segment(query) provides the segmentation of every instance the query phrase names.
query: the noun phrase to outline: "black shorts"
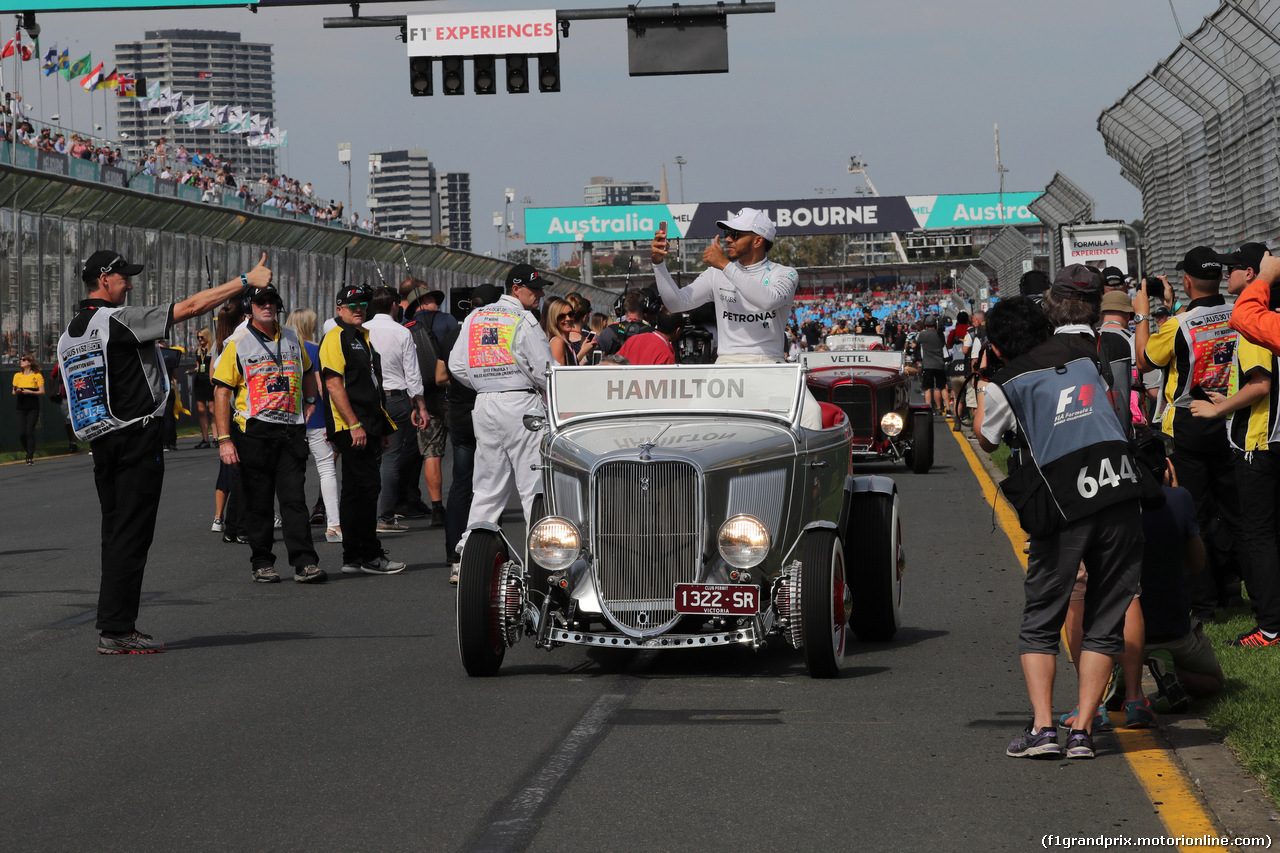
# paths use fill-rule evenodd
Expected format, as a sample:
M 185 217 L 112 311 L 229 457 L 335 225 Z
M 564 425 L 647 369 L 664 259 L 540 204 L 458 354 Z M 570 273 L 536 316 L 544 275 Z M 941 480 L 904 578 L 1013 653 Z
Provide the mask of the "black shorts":
M 928 391 L 934 389 L 941 390 L 948 387 L 948 381 L 945 369 L 923 369 L 921 373 L 921 382 L 923 391 Z

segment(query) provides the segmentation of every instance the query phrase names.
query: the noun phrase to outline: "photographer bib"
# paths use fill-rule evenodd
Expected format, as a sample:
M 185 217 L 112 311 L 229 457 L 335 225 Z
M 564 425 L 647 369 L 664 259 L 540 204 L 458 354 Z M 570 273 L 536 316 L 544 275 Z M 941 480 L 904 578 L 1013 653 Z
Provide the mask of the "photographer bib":
M 303 350 L 293 329 L 283 328 L 277 341 L 269 342 L 254 328 L 237 342 L 237 354 L 245 383 L 244 410 L 237 409 L 237 414 L 246 419 L 253 418 L 268 422 L 282 424 L 303 424 L 301 397 L 303 373 Z
M 100 308 L 95 311 L 81 334 L 75 337 L 66 331 L 58 342 L 57 353 L 73 429 L 79 440 L 91 440 L 163 413 L 167 406 L 168 376 L 161 370 L 160 375 L 163 391 L 154 410 L 145 416 L 128 419 L 118 417 L 113 411 L 108 380 L 107 348 L 111 316 L 122 309 L 116 308 Z

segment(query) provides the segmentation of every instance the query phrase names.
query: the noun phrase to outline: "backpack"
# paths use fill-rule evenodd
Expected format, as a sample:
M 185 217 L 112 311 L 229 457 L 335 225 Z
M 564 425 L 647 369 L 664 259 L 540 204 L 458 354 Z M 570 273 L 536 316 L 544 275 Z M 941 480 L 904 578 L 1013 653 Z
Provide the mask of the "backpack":
M 639 320 L 623 320 L 610 325 L 608 328 L 612 330 L 614 335 L 614 345 L 606 355 L 615 354 L 630 336 L 653 330 L 648 324 Z
M 407 327 L 411 332 L 414 342 L 424 389 L 424 398 L 430 398 L 445 392 L 436 383 L 436 366 L 443 356 L 443 348 L 432 328 L 437 311 L 427 312 L 424 320 L 419 314 Z

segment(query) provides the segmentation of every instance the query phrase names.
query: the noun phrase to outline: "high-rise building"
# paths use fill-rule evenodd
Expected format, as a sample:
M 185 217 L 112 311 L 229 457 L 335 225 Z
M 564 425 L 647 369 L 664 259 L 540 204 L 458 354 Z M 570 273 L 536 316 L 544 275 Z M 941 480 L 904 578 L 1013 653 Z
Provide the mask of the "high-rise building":
M 156 83 L 193 98 L 197 104 L 240 106 L 265 118 L 275 119 L 272 45 L 242 42 L 240 33 L 178 29 L 147 31 L 142 41 L 115 44 L 115 65 L 120 72 L 145 77 L 148 85 Z M 119 98 L 115 100 L 116 123 L 124 146 L 152 149 L 161 136 L 166 137 L 172 150 L 181 144 L 192 154 L 197 150 L 231 160 L 239 176 L 278 175 L 277 149 L 248 146 L 248 135 L 223 133 L 216 129 L 190 129 L 186 124 L 142 111 L 139 99 Z
M 661 195 L 652 183 L 632 181 L 616 181 L 610 177 L 593 177 L 584 189 L 584 205 L 589 206 L 622 205 L 649 203 L 658 203 Z
M 463 172 L 438 173 L 426 150 L 410 149 L 379 152 L 370 156 L 374 165 L 370 177 L 369 206 L 383 234 L 413 234 L 423 241 L 439 241 L 453 248 L 470 251 L 472 246 L 470 192 L 470 174 Z

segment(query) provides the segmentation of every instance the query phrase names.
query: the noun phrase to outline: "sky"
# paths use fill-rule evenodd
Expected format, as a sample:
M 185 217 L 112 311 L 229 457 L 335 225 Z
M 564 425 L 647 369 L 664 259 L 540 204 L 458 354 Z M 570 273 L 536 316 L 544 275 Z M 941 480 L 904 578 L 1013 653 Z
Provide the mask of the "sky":
M 247 40 L 275 45 L 277 123 L 289 131 L 289 146 L 280 153 L 281 171 L 313 184 L 321 198 L 346 199 L 347 174 L 337 157 L 338 143 L 352 143 L 354 208 L 364 214 L 369 152 L 425 147 L 439 170 L 471 172 L 474 251 L 496 252 L 499 245 L 491 214 L 502 209 L 504 187 L 533 206 L 578 206 L 591 176 L 658 182 L 665 163 L 672 202 L 681 201 L 676 156 L 684 157 L 683 191 L 686 202 L 850 196 L 861 181 L 845 171 L 851 155 L 860 155 L 880 195 L 993 192 L 999 188 L 992 127 L 998 123 L 1006 190 L 1041 190 L 1059 170 L 1095 198 L 1098 219 L 1141 218 L 1141 194 L 1120 175 L 1096 128 L 1097 117 L 1177 47 L 1180 27 L 1190 34 L 1219 0 L 1037 0 L 777 0 L 775 13 L 729 15 L 729 74 L 628 77 L 625 20 L 575 21 L 560 46 L 561 93 L 417 98 L 409 95 L 406 49 L 395 29 L 324 29 L 323 18 L 351 16 L 347 5 L 264 10 L 233 9 L 39 13 L 43 42 L 108 59 L 115 43 L 141 39 L 147 29 L 187 28 L 238 31 Z M 417 3 L 364 3 L 362 16 L 547 8 L 626 7 L 626 0 L 561 0 L 557 4 L 482 0 L 428 0 Z M 88 110 L 77 103 L 76 122 L 86 131 Z M 50 85 L 45 115 L 55 112 Z M 0 0 L 0 10 L 22 1 Z

